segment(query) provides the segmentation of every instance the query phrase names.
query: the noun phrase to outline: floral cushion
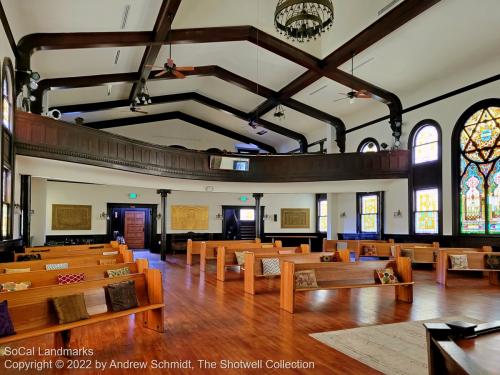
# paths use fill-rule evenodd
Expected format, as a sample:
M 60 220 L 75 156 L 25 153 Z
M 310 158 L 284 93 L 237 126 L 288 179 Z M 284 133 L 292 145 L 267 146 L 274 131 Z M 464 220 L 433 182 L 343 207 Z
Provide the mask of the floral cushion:
M 61 274 L 57 276 L 58 282 L 58 284 L 62 285 L 64 284 L 68 284 L 80 282 L 85 280 L 85 274 L 83 273 L 79 273 L 75 274 L 65 274 L 63 275 Z
M 398 281 L 397 277 L 394 273 L 394 270 L 391 268 L 388 268 L 384 269 L 380 269 L 376 271 L 381 283 L 384 284 L 391 284 L 398 283 Z
M 68 269 L 69 267 L 68 263 L 56 263 L 54 264 L 46 264 L 46 270 L 55 270 Z
M 122 276 L 128 275 L 131 273 L 128 267 L 122 267 L 124 268 L 115 269 L 111 269 L 106 271 L 108 275 L 109 278 L 117 277 Z
M 464 255 L 450 255 L 451 267 L 453 269 L 468 269 L 468 262 L 467 255 L 463 254 Z
M 299 271 L 295 272 L 295 286 L 297 289 L 306 288 L 318 288 L 315 272 L 314 270 L 302 270 L 304 271 Z
M 269 258 L 267 259 L 262 259 L 263 275 L 266 276 L 280 275 L 281 274 L 280 269 L 280 263 L 278 258 Z
M 15 291 L 28 289 L 31 285 L 31 281 L 24 281 L 19 283 L 11 282 L 7 282 L 0 284 L 1 286 L 0 291 Z

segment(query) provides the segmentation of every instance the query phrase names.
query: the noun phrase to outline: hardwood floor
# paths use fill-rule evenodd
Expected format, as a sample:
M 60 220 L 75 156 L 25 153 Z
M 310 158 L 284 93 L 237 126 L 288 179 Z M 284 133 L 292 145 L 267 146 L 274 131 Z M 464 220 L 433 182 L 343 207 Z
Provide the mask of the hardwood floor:
M 166 263 L 160 263 L 158 255 L 136 252 L 135 257 L 148 257 L 152 267 L 161 269 L 164 279 L 166 310 L 166 332 L 162 334 L 134 325 L 134 318 L 120 319 L 74 330 L 70 346 L 92 348 L 95 355 L 75 359 L 108 362 L 115 361 L 167 361 L 192 360 L 193 370 L 160 370 L 164 374 L 231 374 L 236 373 L 275 374 L 378 374 L 378 372 L 332 349 L 309 337 L 310 333 L 343 329 L 368 325 L 428 319 L 445 316 L 460 315 L 488 321 L 497 319 L 500 308 L 500 288 L 488 285 L 487 279 L 464 277 L 452 275 L 451 287 L 445 288 L 435 283 L 435 272 L 430 270 L 414 270 L 415 285 L 413 305 L 394 301 L 393 288 L 371 288 L 348 291 L 321 291 L 298 294 L 295 315 L 279 310 L 279 279 L 261 281 L 257 283 L 259 294 L 253 296 L 243 293 L 243 282 L 235 272 L 225 283 L 216 282 L 214 265 L 210 265 L 207 274 L 200 274 L 198 264 L 191 267 L 185 266 L 185 255 L 169 256 Z M 229 360 L 239 361 L 274 360 L 314 362 L 315 369 L 208 370 L 199 368 L 197 359 L 212 361 Z M 51 335 L 17 343 L 15 347 L 50 348 L 52 341 Z M 18 356 L 0 357 L 1 374 L 19 374 L 18 370 L 5 370 L 6 360 L 28 361 L 45 359 L 41 356 Z M 113 369 L 105 373 L 160 373 L 160 371 L 149 368 L 145 370 Z M 70 373 L 70 370 L 49 369 L 44 374 Z M 99 370 L 71 370 L 80 374 L 103 373 Z M 36 374 L 35 369 L 23 373 Z M 50 357 L 54 362 L 59 357 Z

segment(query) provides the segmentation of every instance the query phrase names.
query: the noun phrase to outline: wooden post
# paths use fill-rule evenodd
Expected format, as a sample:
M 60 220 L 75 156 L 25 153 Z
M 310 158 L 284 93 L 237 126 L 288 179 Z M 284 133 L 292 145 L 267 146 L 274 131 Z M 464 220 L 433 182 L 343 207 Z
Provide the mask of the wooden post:
M 21 222 L 22 234 L 21 232 L 24 247 L 30 247 L 31 245 L 30 231 L 31 219 L 31 175 L 21 175 L 21 195 L 20 199 L 21 207 Z M 14 238 L 18 235 L 14 234 Z
M 157 189 L 157 193 L 161 195 L 161 246 L 160 253 L 162 261 L 165 261 L 166 257 L 167 249 L 167 197 L 172 191 L 168 189 Z
M 424 323 L 426 330 L 427 349 L 428 359 L 428 371 L 429 375 L 440 375 L 445 374 L 449 371 L 447 371 L 443 355 L 441 353 L 440 349 L 436 346 L 435 340 L 448 340 L 448 336 L 450 335 L 451 331 L 450 327 L 443 323 Z
M 407 257 L 398 257 L 396 260 L 397 267 L 397 271 L 399 278 L 401 282 L 413 282 L 412 269 L 411 258 Z M 402 301 L 410 303 L 414 302 L 413 301 L 413 285 L 406 285 L 402 286 L 395 286 L 396 299 Z
M 226 251 L 225 247 L 222 246 L 217 248 L 217 280 L 225 282 L 225 267 Z
M 308 254 L 312 251 L 310 251 L 310 246 L 307 244 L 302 244 L 300 245 L 301 253 L 304 254 Z
M 190 266 L 192 265 L 192 253 L 193 243 L 192 239 L 188 239 L 187 242 L 187 259 L 186 264 Z
M 150 304 L 163 304 L 163 292 L 162 277 L 161 272 L 157 269 L 146 269 L 145 272 L 148 294 Z M 160 332 L 164 332 L 165 329 L 164 324 L 164 307 L 156 309 L 147 311 L 143 314 L 144 326 L 150 329 Z
M 131 250 L 123 250 L 121 254 L 123 259 L 123 262 L 126 263 L 130 263 L 134 261 L 133 258 L 133 254 Z
M 281 278 L 280 304 L 280 308 L 290 313 L 294 313 L 295 286 L 294 273 L 295 264 L 293 262 L 285 261 L 283 264 Z
M 200 272 L 205 272 L 206 268 L 207 249 L 207 246 L 206 242 L 202 242 L 200 248 Z
M 261 199 L 264 195 L 261 193 L 254 193 L 253 196 L 255 199 L 255 222 L 256 234 L 256 238 L 261 239 Z
M 244 292 L 254 295 L 255 293 L 255 253 L 250 252 L 246 252 L 244 257 L 245 261 L 244 268 Z
M 144 273 L 146 269 L 150 268 L 149 267 L 149 264 L 147 259 L 137 259 L 136 261 L 138 272 L 139 273 Z

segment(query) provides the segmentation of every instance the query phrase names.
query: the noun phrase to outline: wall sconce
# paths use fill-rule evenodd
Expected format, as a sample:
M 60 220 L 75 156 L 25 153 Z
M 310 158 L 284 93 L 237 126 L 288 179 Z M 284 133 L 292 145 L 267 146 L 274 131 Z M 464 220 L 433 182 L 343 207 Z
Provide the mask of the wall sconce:
M 16 204 L 18 203 L 14 204 L 14 214 L 19 215 L 21 214 L 21 208 L 20 204 Z
M 221 213 L 217 213 L 215 216 L 216 221 L 217 220 L 221 220 L 223 219 L 223 215 Z
M 340 214 L 340 218 L 345 218 L 347 216 L 346 213 L 347 212 L 343 212 Z
M 393 213 L 393 215 L 395 218 L 399 218 L 403 216 L 403 215 L 400 209 L 399 209 Z
M 108 220 L 110 219 L 106 212 L 104 212 L 104 211 L 99 214 L 99 219 L 104 220 Z
M 278 215 L 276 214 L 264 214 L 263 216 L 263 220 L 268 221 L 272 221 L 277 222 L 278 218 Z
M 161 213 L 159 213 L 156 215 L 156 219 L 158 220 L 161 220 L 162 216 Z

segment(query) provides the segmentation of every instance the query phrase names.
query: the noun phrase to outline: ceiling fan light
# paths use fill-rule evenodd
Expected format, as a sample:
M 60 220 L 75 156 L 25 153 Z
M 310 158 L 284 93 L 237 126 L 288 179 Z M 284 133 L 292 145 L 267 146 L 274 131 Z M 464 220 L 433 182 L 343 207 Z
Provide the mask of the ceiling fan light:
M 36 81 L 32 80 L 31 79 L 28 85 L 31 90 L 36 90 L 38 87 L 38 83 Z
M 140 104 L 140 100 L 138 96 L 137 98 L 136 96 L 135 101 L 137 104 Z
M 354 104 L 355 100 L 354 96 L 353 98 L 352 96 L 349 101 L 350 104 Z

